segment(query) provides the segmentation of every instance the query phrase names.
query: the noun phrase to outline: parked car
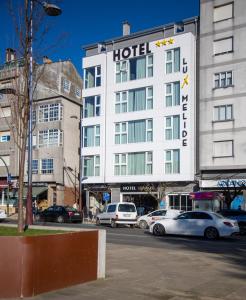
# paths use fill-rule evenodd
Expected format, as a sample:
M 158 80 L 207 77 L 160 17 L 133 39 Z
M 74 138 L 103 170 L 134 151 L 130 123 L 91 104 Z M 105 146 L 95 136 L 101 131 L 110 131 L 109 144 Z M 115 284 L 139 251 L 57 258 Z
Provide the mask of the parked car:
M 151 222 L 159 220 L 163 218 L 173 218 L 178 216 L 183 211 L 172 209 L 169 210 L 165 209 L 158 209 L 160 210 L 156 210 L 148 214 L 142 216 L 138 218 L 137 222 L 137 226 L 141 228 L 142 229 L 148 229 Z
M 242 234 L 246 234 L 246 211 L 242 210 L 228 209 L 223 209 L 225 210 L 221 210 L 217 212 L 221 214 L 221 215 L 229 219 L 236 220 L 238 223 L 240 229 L 240 233 Z
M 36 216 L 35 214 L 35 219 L 38 223 L 40 221 L 55 222 L 61 223 L 68 222 L 82 222 L 82 218 L 81 213 L 74 208 L 69 206 L 63 206 L 55 205 L 49 207 L 43 211 L 37 212 Z
M 137 212 L 136 207 L 134 203 L 126 202 L 122 202 L 118 203 L 113 203 L 109 204 L 105 207 L 103 212 L 97 215 L 96 222 L 97 225 L 104 224 L 110 224 L 112 228 L 116 227 L 120 224 L 124 224 L 129 225 L 132 227 L 134 227 L 137 221 Z
M 167 234 L 190 235 L 199 236 L 203 236 L 209 239 L 215 239 L 220 237 L 224 237 L 239 233 L 238 222 L 225 218 L 221 215 L 213 212 L 203 211 L 189 211 L 179 215 L 179 216 L 173 219 L 165 219 L 159 220 L 150 225 L 150 232 L 157 236 L 161 236 Z
M 0 221 L 2 221 L 6 219 L 7 217 L 7 216 L 4 210 L 0 209 Z

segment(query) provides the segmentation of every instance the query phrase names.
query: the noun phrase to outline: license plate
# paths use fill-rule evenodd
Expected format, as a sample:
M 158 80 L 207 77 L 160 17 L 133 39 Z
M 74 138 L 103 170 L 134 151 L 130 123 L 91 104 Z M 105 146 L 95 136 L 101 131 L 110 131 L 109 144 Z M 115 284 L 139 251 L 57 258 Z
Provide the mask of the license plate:
M 80 214 L 78 213 L 73 214 L 77 216 Z
M 132 215 L 128 214 L 123 214 L 124 217 L 130 217 Z

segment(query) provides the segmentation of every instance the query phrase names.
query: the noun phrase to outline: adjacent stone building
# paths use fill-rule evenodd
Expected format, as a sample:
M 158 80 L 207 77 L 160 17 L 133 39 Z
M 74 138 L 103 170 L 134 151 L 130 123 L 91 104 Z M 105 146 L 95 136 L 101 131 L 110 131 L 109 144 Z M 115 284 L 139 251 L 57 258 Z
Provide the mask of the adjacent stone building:
M 34 129 L 33 132 L 33 162 L 32 166 L 33 180 L 33 197 L 38 200 L 44 199 L 48 201 L 48 206 L 54 203 L 61 204 L 70 204 L 79 199 L 78 188 L 80 133 L 79 129 L 82 93 L 82 80 L 76 69 L 70 60 L 66 61 L 53 62 L 44 57 L 44 63 L 38 67 L 41 76 L 36 87 L 34 95 L 33 118 Z M 11 182 L 10 203 L 15 204 L 18 187 L 18 151 L 12 138 L 9 128 L 9 124 L 11 124 L 11 112 L 6 95 L 1 94 L 0 123 L 0 156 L 4 159 L 11 174 Z M 21 67 L 21 60 L 17 60 L 13 50 L 8 49 L 6 55 L 6 62 L 1 66 L 0 73 L 0 91 L 6 84 L 11 85 L 19 74 L 16 70 Z M 7 174 L 6 168 L 1 160 L 0 165 L 0 206 L 6 204 L 7 190 L 6 174 Z M 25 180 L 27 181 L 27 172 L 25 172 L 26 176 Z

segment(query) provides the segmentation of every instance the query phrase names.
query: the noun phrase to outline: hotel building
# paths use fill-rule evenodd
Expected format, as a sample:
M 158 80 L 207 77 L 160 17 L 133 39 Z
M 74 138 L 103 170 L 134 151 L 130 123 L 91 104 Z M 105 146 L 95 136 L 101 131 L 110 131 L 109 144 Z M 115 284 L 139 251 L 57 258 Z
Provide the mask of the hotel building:
M 126 201 L 133 201 L 138 207 L 146 210 L 161 207 L 167 207 L 188 210 L 193 207 L 188 195 L 197 187 L 194 176 L 197 167 L 196 156 L 196 92 L 196 67 L 198 18 L 191 18 L 178 23 L 169 24 L 135 33 L 130 34 L 130 26 L 126 21 L 123 25 L 123 36 L 98 43 L 85 46 L 85 56 L 83 60 L 84 75 L 83 98 L 83 143 L 82 154 L 83 176 L 83 187 L 86 192 L 86 206 L 91 208 L 109 200 L 113 202 Z

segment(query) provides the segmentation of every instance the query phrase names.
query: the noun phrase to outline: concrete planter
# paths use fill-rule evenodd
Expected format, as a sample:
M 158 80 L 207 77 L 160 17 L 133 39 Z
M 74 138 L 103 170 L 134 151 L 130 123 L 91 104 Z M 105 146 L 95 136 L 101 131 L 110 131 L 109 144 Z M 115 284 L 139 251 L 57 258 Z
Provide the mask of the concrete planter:
M 53 290 L 59 289 L 70 286 L 105 277 L 105 231 L 89 230 L 91 231 L 81 231 L 69 233 L 39 236 L 25 237 L 0 237 L 0 298 L 28 297 Z

